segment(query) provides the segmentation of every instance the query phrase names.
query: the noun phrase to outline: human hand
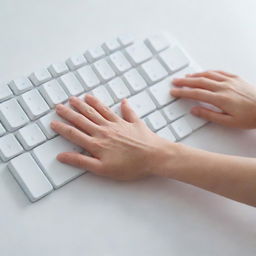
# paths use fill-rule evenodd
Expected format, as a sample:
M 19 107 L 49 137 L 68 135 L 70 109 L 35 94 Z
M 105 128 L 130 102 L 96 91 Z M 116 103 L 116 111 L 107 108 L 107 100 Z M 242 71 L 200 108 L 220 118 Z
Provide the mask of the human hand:
M 192 74 L 188 75 L 184 78 L 176 79 L 173 80 L 173 84 L 178 87 L 190 87 L 188 88 L 173 88 L 171 91 L 172 96 L 177 97 L 193 99 L 211 104 L 222 110 L 222 113 L 208 109 L 202 106 L 197 106 L 191 109 L 192 114 L 222 125 L 239 128 L 248 129 L 256 128 L 256 88 L 246 82 L 239 77 L 235 75 L 221 71 L 207 71 L 205 72 Z
M 119 180 L 131 180 L 141 178 L 148 175 L 154 174 L 154 171 L 158 171 L 165 166 L 166 159 L 170 159 L 177 145 L 161 138 L 151 131 L 137 116 L 129 106 L 127 100 L 123 100 L 121 104 L 121 109 L 124 119 L 118 116 L 94 97 L 90 95 L 86 95 L 85 102 L 75 97 L 70 98 L 70 104 L 75 110 L 59 104 L 56 108 L 57 114 L 72 124 L 72 126 L 58 121 L 53 121 L 51 125 L 52 129 L 75 144 L 81 147 L 90 154 L 90 156 L 72 152 L 67 152 L 59 154 L 56 158 L 61 162 L 94 172 L 95 174 L 110 177 Z

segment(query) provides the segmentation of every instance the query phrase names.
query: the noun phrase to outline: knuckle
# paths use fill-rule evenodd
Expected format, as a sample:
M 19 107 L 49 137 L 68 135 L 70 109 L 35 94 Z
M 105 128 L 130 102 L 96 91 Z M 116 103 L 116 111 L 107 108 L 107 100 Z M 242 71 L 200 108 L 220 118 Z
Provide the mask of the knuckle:
M 191 91 L 191 95 L 192 93 L 194 97 L 200 97 L 201 95 L 201 91 L 198 89 L 193 89 L 195 90 Z
M 66 132 L 67 136 L 72 137 L 76 136 L 75 135 L 75 131 L 73 127 L 69 126 L 66 128 Z

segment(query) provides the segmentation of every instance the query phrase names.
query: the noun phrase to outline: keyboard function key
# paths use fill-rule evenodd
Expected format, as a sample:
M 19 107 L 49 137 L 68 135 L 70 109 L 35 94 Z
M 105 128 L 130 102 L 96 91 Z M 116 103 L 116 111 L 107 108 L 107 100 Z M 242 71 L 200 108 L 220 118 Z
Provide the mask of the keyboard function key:
M 44 98 L 47 102 L 49 105 L 49 106 L 53 108 L 56 104 L 62 103 L 68 99 L 68 97 L 64 90 L 61 86 L 57 81 L 58 80 L 53 80 L 44 84 L 40 87 L 40 91 Z
M 26 124 L 29 120 L 27 116 L 19 104 L 16 99 L 11 99 L 9 100 L 4 102 L 0 104 L 0 119 L 8 131 L 13 131 L 21 127 Z
M 50 110 L 49 106 L 48 105 L 44 99 L 38 91 L 39 90 L 34 89 L 25 93 L 20 96 L 19 101 L 22 107 L 28 115 L 31 120 L 34 120 L 46 113 Z
M 132 35 L 128 34 L 123 34 L 118 37 L 118 41 L 120 42 L 123 47 L 126 47 L 132 44 L 134 40 L 134 37 Z
M 7 84 L 0 84 L 0 102 L 2 102 L 9 99 L 13 96 L 13 94 L 11 90 Z
M 140 42 L 141 43 L 136 43 L 132 45 L 125 49 L 125 51 L 128 57 L 133 64 L 133 65 L 137 65 L 142 63 L 148 60 L 152 57 L 152 53 L 151 52 L 148 48 L 144 43 Z
M 70 57 L 66 62 L 66 63 L 70 70 L 72 70 L 72 71 L 85 65 L 86 63 L 87 65 L 87 61 L 86 58 L 82 55 L 77 55 Z
M 85 53 L 85 56 L 90 63 L 94 62 L 94 61 L 98 60 L 106 55 L 106 54 L 102 47 L 100 46 L 96 46 L 98 47 L 88 49 Z
M 18 95 L 27 91 L 32 88 L 33 88 L 33 86 L 31 82 L 28 78 L 24 77 L 22 77 L 11 81 L 9 85 L 10 85 L 10 87 L 14 93 L 14 94 Z
M 58 77 L 68 72 L 69 72 L 69 70 L 65 62 L 58 62 L 60 63 L 56 63 L 49 66 L 48 69 L 52 75 L 54 77 Z
M 53 188 L 49 181 L 44 174 L 38 165 L 30 154 L 31 153 L 25 153 L 13 159 L 9 162 L 8 167 L 10 171 L 13 175 L 23 190 L 32 202 L 36 201 L 48 194 L 53 190 Z
M 113 40 L 109 40 L 104 43 L 103 42 L 102 48 L 109 54 L 115 51 L 120 49 L 121 47 L 121 46 L 117 39 L 111 39 Z
M 0 138 L 0 157 L 3 161 L 7 161 L 23 152 L 24 151 L 22 147 L 13 134 L 9 134 Z
M 45 135 L 43 133 L 36 123 L 34 123 L 24 127 L 19 130 L 18 131 L 16 135 L 18 139 L 23 146 L 26 150 L 29 150 L 45 141 L 46 139 Z
M 141 73 L 145 79 L 150 85 L 159 81 L 168 75 L 168 73 L 166 70 L 160 63 L 157 59 L 152 59 L 148 61 L 141 65 L 140 69 Z
M 159 35 L 153 35 L 148 37 L 145 41 L 146 44 L 150 49 L 153 53 L 157 53 L 169 47 L 170 43 L 166 36 L 162 34 L 157 34 Z
M 42 69 L 37 71 L 31 74 L 29 77 L 33 84 L 36 86 L 40 85 L 52 79 L 52 77 L 49 71 L 45 68 Z

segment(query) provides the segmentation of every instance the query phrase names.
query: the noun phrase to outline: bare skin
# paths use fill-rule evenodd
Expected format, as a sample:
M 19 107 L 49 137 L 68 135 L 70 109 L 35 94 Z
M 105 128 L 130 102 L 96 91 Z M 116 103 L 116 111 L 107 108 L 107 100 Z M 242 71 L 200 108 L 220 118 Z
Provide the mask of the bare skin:
M 136 115 L 124 99 L 121 104 L 123 119 L 118 116 L 93 96 L 87 95 L 84 102 L 74 97 L 70 98 L 70 104 L 76 111 L 60 104 L 56 108 L 57 113 L 72 124 L 72 126 L 58 121 L 52 121 L 51 128 L 67 139 L 84 148 L 91 155 L 86 155 L 70 152 L 65 152 L 58 155 L 57 159 L 64 163 L 88 170 L 96 174 L 119 180 L 133 180 L 152 175 L 167 177 L 191 184 L 235 200 L 251 205 L 256 207 L 256 159 L 218 154 L 192 148 L 179 143 L 173 143 L 161 138 L 151 131 Z M 201 107 L 195 107 L 190 111 L 198 116 L 225 126 L 248 129 L 256 129 L 256 90 L 251 86 L 235 75 L 220 71 L 210 71 L 201 73 L 189 75 L 185 78 L 172 80 L 176 87 L 171 92 L 172 96 L 194 99 L 212 104 L 223 111 L 217 112 Z

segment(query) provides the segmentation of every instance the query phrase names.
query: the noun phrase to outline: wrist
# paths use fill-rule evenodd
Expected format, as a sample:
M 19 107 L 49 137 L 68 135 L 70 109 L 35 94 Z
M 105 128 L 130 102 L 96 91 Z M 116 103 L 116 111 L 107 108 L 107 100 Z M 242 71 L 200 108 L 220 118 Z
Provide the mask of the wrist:
M 159 160 L 155 161 L 157 162 L 157 166 L 152 170 L 152 174 L 157 176 L 166 177 L 174 179 L 178 176 L 178 173 L 182 170 L 184 171 L 190 163 L 192 158 L 195 153 L 196 149 L 187 146 L 179 143 L 174 143 L 163 140 L 163 143 L 161 144 L 161 148 L 159 148 L 155 154 L 156 154 L 155 158 Z

